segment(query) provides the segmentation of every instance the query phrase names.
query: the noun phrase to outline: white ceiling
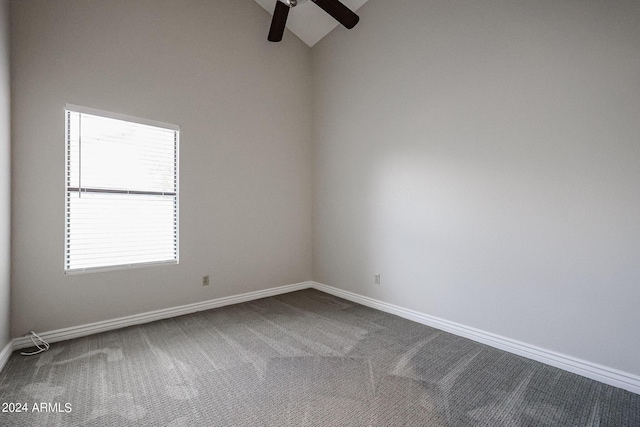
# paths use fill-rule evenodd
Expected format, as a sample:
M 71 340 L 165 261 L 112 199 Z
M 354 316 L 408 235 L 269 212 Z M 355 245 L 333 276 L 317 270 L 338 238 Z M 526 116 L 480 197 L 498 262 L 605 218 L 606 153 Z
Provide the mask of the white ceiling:
M 325 36 L 337 26 L 340 25 L 337 21 L 321 9 L 310 0 L 291 9 L 287 21 L 286 27 L 305 43 L 311 47 Z M 355 12 L 368 0 L 339 0 L 351 10 Z M 272 15 L 275 8 L 276 0 L 254 0 Z

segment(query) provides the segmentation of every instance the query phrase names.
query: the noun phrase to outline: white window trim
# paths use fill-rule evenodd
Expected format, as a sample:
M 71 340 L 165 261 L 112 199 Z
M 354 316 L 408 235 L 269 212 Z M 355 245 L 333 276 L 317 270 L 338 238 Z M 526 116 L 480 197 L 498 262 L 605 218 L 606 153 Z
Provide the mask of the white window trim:
M 68 110 L 80 113 L 95 115 L 107 118 L 115 119 L 177 131 L 175 152 L 176 162 L 176 174 L 175 178 L 176 186 L 176 223 L 179 227 L 180 220 L 179 209 L 180 205 L 179 200 L 179 168 L 180 128 L 178 125 L 116 113 L 74 104 L 66 103 L 63 111 L 65 116 L 65 127 L 64 131 L 65 141 L 67 137 L 66 120 L 66 113 Z M 67 268 L 67 224 L 66 226 L 67 217 L 65 212 L 64 219 L 65 224 L 64 229 L 63 270 L 65 275 L 74 275 L 98 272 L 103 272 L 125 270 L 141 268 L 158 265 L 179 265 L 180 253 L 179 231 L 176 231 L 176 260 L 171 260 L 117 265 L 100 267 L 80 268 L 69 270 Z M 65 174 L 64 210 L 66 213 L 67 205 L 67 163 L 66 140 L 65 143 L 65 162 L 63 170 Z
M 71 110 L 76 112 L 89 114 L 120 120 L 141 124 L 165 128 L 176 131 L 180 131 L 179 126 L 172 124 L 146 119 L 136 117 L 118 113 L 110 112 L 92 108 L 70 104 L 65 104 L 65 110 Z

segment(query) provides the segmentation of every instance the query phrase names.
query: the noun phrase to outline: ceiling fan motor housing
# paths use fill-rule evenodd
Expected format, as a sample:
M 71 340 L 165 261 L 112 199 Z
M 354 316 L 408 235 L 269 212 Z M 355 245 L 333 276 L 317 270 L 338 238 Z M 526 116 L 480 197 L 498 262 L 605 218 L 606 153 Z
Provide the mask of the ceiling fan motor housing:
M 291 8 L 295 7 L 295 6 L 303 4 L 307 2 L 309 0 L 279 0 L 281 1 Z

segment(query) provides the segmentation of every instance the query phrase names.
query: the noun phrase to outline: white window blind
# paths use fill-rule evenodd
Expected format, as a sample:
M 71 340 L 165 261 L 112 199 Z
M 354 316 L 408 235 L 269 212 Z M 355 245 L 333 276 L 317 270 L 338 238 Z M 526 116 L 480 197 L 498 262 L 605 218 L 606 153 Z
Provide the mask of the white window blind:
M 66 135 L 66 187 L 65 256 L 65 272 L 69 273 L 156 263 L 178 263 L 178 163 L 179 127 L 85 108 L 67 105 L 65 113 Z

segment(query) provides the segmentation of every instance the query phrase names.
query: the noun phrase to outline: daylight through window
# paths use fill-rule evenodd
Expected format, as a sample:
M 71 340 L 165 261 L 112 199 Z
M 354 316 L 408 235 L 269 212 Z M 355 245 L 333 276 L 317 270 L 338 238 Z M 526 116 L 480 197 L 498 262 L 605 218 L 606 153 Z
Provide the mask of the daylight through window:
M 159 123 L 81 107 L 67 105 L 65 114 L 66 136 L 66 179 L 65 272 L 78 272 L 99 269 L 116 268 L 155 263 L 178 263 L 178 162 L 179 130 L 177 126 Z

